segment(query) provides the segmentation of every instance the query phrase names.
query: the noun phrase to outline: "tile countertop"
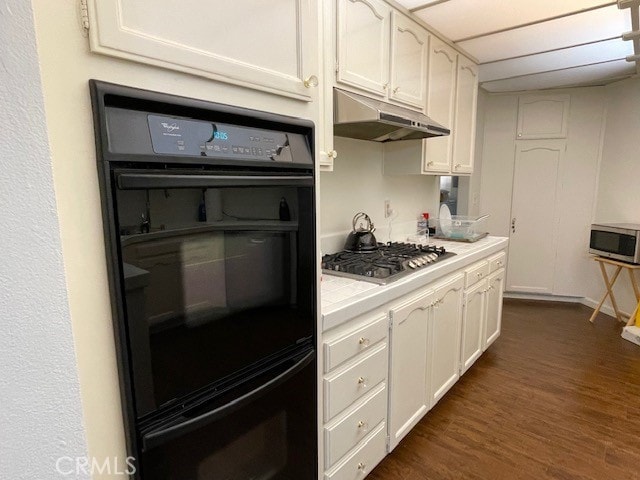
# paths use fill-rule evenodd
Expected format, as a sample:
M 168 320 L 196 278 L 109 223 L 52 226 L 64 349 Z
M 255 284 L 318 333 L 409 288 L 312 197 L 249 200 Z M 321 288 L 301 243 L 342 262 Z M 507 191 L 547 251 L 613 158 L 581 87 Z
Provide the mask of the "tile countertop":
M 493 237 L 489 236 L 474 243 L 468 243 L 434 240 L 436 246 L 443 246 L 449 251 L 456 253 L 456 256 L 444 260 L 386 285 L 380 285 L 368 282 L 330 275 L 323 272 L 321 286 L 321 302 L 323 329 L 324 332 L 370 310 L 385 304 L 413 291 L 431 283 L 450 273 L 461 269 L 476 261 L 498 252 L 506 248 L 509 240 L 505 237 Z

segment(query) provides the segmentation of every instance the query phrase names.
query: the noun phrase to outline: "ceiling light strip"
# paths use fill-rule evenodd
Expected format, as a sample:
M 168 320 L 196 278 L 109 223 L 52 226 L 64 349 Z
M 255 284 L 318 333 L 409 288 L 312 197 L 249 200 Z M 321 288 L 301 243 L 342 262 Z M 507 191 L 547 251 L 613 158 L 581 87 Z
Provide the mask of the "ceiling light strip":
M 569 67 L 565 67 L 556 69 L 545 70 L 536 72 L 517 75 L 501 78 L 490 80 L 482 83 L 482 84 L 501 81 L 521 78 L 544 74 L 564 71 L 593 66 L 611 63 L 621 61 L 626 59 L 623 57 L 604 61 L 585 64 L 578 65 Z
M 480 65 L 489 65 L 495 63 L 524 58 L 545 54 L 590 45 L 613 40 L 619 39 L 621 37 L 615 36 L 616 37 L 611 37 L 588 42 L 580 43 L 562 47 L 529 53 L 490 61 L 488 62 L 478 64 Z
M 616 0 L 599 5 L 574 11 L 538 20 L 533 21 L 496 30 L 459 39 L 455 39 L 453 43 L 458 43 L 476 39 L 510 31 L 543 23 L 573 16 L 579 14 L 586 13 L 595 10 L 612 6 L 617 4 Z

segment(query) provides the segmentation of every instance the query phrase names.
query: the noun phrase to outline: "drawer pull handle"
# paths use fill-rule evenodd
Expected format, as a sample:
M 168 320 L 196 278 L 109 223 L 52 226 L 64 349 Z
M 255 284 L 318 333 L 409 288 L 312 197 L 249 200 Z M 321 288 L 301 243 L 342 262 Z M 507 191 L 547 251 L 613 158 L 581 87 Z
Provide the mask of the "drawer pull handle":
M 361 377 L 358 378 L 358 385 L 364 388 L 366 388 L 367 387 L 366 380 L 365 378 L 361 376 Z
M 364 473 L 365 472 L 366 464 L 362 462 L 359 462 L 357 466 L 358 470 Z
M 478 279 L 479 278 L 482 277 L 483 274 L 480 272 L 478 273 L 477 274 Z
M 502 266 L 503 262 L 501 261 L 497 261 L 497 265 L 500 266 Z
M 365 422 L 361 420 L 362 421 L 359 421 L 357 425 L 358 429 L 365 431 L 367 431 L 368 424 Z
M 359 345 L 360 345 L 364 347 L 368 347 L 370 344 L 370 339 L 365 337 L 360 337 L 358 341 Z

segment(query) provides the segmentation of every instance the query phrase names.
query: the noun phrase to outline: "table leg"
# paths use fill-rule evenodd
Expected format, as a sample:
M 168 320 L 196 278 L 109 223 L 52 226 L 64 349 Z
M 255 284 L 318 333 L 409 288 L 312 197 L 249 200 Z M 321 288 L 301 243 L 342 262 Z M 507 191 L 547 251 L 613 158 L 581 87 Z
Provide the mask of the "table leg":
M 628 269 L 629 274 L 631 282 L 635 295 L 637 301 L 640 301 L 640 290 L 637 283 L 635 274 L 633 269 Z
M 623 321 L 622 316 L 618 308 L 613 291 L 613 286 L 619 275 L 623 267 L 619 266 L 618 265 L 611 282 L 609 282 L 605 267 L 603 263 L 601 263 L 601 268 L 604 276 L 607 280 L 606 282 L 609 295 L 616 317 L 619 321 Z
M 631 316 L 626 324 L 626 326 L 628 326 L 635 325 L 635 321 L 638 310 L 640 307 L 640 302 L 638 302 Z
M 594 322 L 595 318 L 599 312 L 607 297 L 607 296 L 611 296 L 612 305 L 618 321 L 621 321 L 620 314 L 618 310 L 617 303 L 613 294 L 612 287 L 620 273 L 622 268 L 621 266 L 617 266 L 616 270 L 613 276 L 611 281 L 610 281 L 603 263 L 599 262 L 600 267 L 601 271 L 605 284 L 607 290 L 591 316 L 590 321 L 592 323 Z

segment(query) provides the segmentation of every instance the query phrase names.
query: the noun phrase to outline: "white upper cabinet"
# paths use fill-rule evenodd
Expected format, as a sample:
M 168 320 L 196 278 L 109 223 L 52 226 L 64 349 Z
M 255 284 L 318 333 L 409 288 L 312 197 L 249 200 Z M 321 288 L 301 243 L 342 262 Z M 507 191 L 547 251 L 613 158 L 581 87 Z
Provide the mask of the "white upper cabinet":
M 455 136 L 454 126 L 457 62 L 457 52 L 439 39 L 433 38 L 429 58 L 429 85 L 427 105 L 427 113 L 431 118 L 445 127 L 452 130 L 451 135 L 444 137 L 425 139 L 424 172 L 431 173 L 449 173 L 451 169 L 452 151 L 452 143 Z
M 393 11 L 392 19 L 391 56 L 391 82 L 389 95 L 390 99 L 416 107 L 421 110 L 425 108 L 427 85 L 427 66 L 429 42 L 429 36 L 423 28 L 403 15 Z
M 534 139 L 543 139 L 566 138 L 567 134 L 570 100 L 570 95 L 524 95 L 519 97 L 517 135 L 517 140 Z
M 337 44 L 338 58 L 337 81 L 352 85 L 382 97 L 386 97 L 389 84 L 389 48 L 391 7 L 380 0 L 338 0 L 337 17 Z
M 407 17 L 395 11 L 387 4 L 378 0 L 338 0 L 337 17 L 337 81 L 366 91 L 385 100 L 400 103 L 424 112 L 426 100 L 427 82 L 427 65 L 429 50 L 429 34 L 425 29 Z
M 427 114 L 435 121 L 452 130 L 450 135 L 442 137 L 386 143 L 384 149 L 384 174 L 397 175 L 411 174 L 460 175 L 471 174 L 473 170 L 478 86 L 478 66 L 433 35 L 430 40 L 427 92 Z
M 457 68 L 456 97 L 456 107 L 453 141 L 452 173 L 456 174 L 469 173 L 473 172 L 474 151 L 478 85 L 478 70 L 476 64 L 459 54 Z
M 116 0 L 89 0 L 90 45 L 93 52 L 155 65 L 307 101 L 313 101 L 318 72 L 317 57 L 317 0 L 271 0 L 267 2 L 260 0 L 220 0 L 210 3 L 193 0 L 138 0 L 134 1 Z

